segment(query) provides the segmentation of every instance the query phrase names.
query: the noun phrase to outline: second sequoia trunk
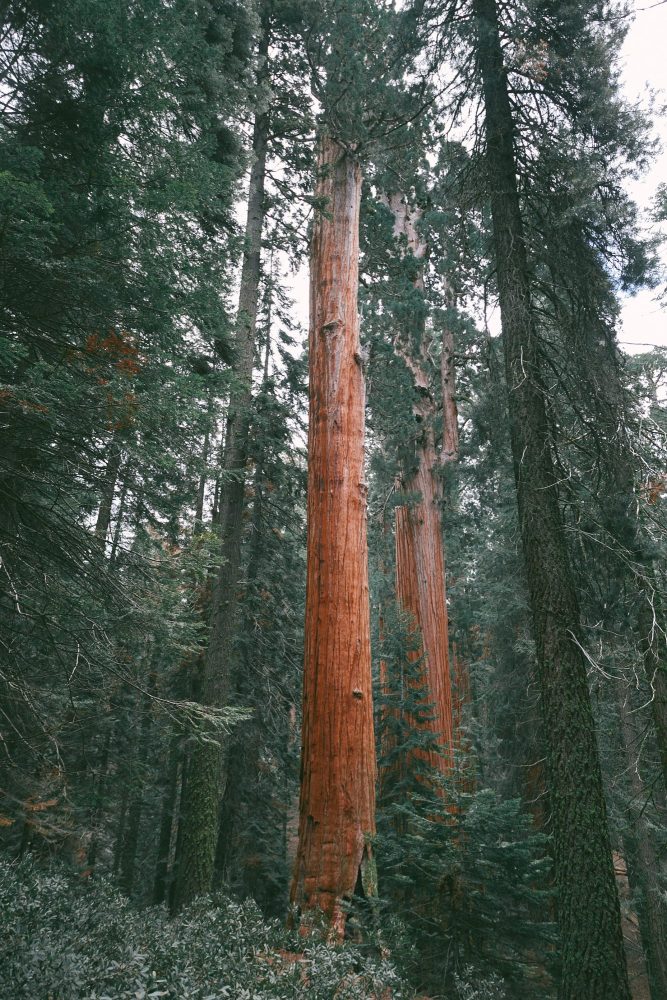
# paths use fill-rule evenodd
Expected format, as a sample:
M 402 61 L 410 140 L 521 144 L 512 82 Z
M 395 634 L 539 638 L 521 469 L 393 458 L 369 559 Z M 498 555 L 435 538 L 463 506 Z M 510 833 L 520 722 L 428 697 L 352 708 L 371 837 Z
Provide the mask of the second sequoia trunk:
M 408 467 L 403 469 L 399 486 L 402 492 L 417 497 L 416 502 L 396 507 L 396 594 L 398 602 L 411 617 L 414 628 L 419 630 L 421 647 L 409 654 L 411 659 L 423 659 L 420 694 L 422 702 L 431 707 L 426 725 L 443 751 L 429 751 L 428 758 L 433 769 L 445 774 L 451 769 L 452 709 L 447 607 L 441 510 L 443 497 L 440 467 L 446 452 L 449 460 L 455 455 L 457 434 L 455 405 L 451 388 L 453 372 L 449 372 L 449 407 L 444 419 L 443 452 L 438 456 L 435 439 L 437 407 L 430 376 L 424 302 L 424 290 L 421 261 L 426 257 L 426 245 L 418 230 L 419 213 L 403 194 L 389 195 L 388 205 L 394 217 L 394 235 L 407 243 L 407 253 L 413 258 L 418 273 L 412 284 L 416 301 L 414 329 L 401 331 L 395 340 L 395 352 L 402 358 L 412 378 L 414 392 L 412 411 L 414 422 Z
M 366 896 L 375 894 L 371 841 L 375 828 L 375 752 L 373 726 L 364 464 L 364 413 L 365 391 L 360 352 L 357 303 L 361 169 L 351 154 L 327 135 L 320 146 L 318 198 L 326 200 L 326 208 L 314 224 L 311 259 L 310 370 L 310 407 L 308 457 L 308 524 L 306 617 L 299 841 L 291 894 L 292 903 L 302 910 L 322 913 L 333 937 L 343 937 L 349 899 L 361 889 Z

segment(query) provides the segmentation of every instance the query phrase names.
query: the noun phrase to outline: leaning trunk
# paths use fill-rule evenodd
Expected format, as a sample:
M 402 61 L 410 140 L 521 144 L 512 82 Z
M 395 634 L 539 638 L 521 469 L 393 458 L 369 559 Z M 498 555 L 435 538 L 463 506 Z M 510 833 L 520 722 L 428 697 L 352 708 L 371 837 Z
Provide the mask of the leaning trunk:
M 518 190 L 513 138 L 514 128 L 494 0 L 474 0 L 478 26 L 478 57 L 483 83 L 488 168 L 494 242 L 504 344 L 510 427 L 521 535 L 532 614 L 547 744 L 547 768 L 562 949 L 561 1000 L 630 1000 L 602 781 L 580 634 L 579 611 L 557 498 L 557 478 L 553 464 L 536 333 L 530 299 L 530 282 Z
M 327 200 L 326 214 L 317 216 L 312 237 L 309 358 L 310 362 L 310 408 L 308 454 L 308 520 L 306 617 L 299 841 L 290 901 L 303 911 L 323 914 L 333 937 L 343 937 L 348 902 L 356 891 L 375 896 L 371 842 L 375 829 L 375 752 L 373 726 L 364 464 L 364 379 L 361 365 L 357 303 L 361 172 L 352 155 L 328 136 L 320 142 L 318 198 Z

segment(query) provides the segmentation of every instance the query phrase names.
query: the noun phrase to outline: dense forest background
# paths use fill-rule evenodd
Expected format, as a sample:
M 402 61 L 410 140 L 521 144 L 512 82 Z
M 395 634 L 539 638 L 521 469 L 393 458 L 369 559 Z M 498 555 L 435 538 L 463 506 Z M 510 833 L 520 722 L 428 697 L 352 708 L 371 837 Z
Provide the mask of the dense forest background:
M 656 190 L 649 227 L 626 192 L 656 153 L 652 114 L 623 97 L 616 61 L 630 18 L 625 4 L 598 0 L 409 0 L 2 0 L 0 47 L 0 996 L 13 1000 L 88 998 L 446 998 L 450 1000 L 667 1000 L 667 348 L 626 356 L 616 342 L 621 295 L 662 285 L 658 224 L 667 218 L 667 188 Z M 293 295 L 310 269 L 310 337 L 298 325 Z

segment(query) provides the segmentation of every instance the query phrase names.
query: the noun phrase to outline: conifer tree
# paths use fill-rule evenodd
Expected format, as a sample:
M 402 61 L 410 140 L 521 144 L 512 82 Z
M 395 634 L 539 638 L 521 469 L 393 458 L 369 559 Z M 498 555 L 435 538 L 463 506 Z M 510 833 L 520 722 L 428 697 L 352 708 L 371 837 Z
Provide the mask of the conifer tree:
M 299 842 L 291 900 L 304 911 L 321 911 L 336 937 L 343 937 L 349 902 L 360 882 L 364 894 L 375 895 L 371 841 L 375 831 L 375 774 L 366 535 L 366 489 L 364 469 L 364 385 L 360 351 L 357 298 L 359 219 L 362 174 L 354 157 L 338 141 L 324 135 L 318 160 L 319 181 L 316 196 L 323 201 L 330 218 L 320 214 L 313 232 L 311 274 L 308 530 L 303 737 Z
M 423 643 L 425 700 L 433 706 L 431 725 L 441 746 L 451 752 L 453 729 L 448 625 L 443 541 L 441 521 L 442 483 L 435 441 L 435 388 L 430 384 L 425 307 L 423 299 L 423 276 L 418 272 L 412 280 L 414 291 L 415 329 L 396 332 L 395 345 L 414 381 L 416 398 L 412 408 L 416 429 L 413 454 L 408 457 L 408 467 L 402 470 L 400 484 L 401 490 L 419 498 L 396 506 L 396 583 L 397 597 L 404 609 L 411 614 Z M 420 268 L 426 252 L 425 238 L 418 233 L 419 217 L 402 193 L 389 197 L 389 205 L 394 217 L 394 234 L 405 241 L 413 268 Z M 432 755 L 431 766 L 444 771 L 449 766 L 447 753 Z M 455 439 L 455 431 L 448 429 L 449 441 Z M 454 416 L 450 405 L 448 417 Z
M 547 769 L 554 836 L 554 852 L 563 963 L 560 996 L 629 997 L 629 992 L 602 782 L 588 691 L 578 606 L 556 493 L 556 481 L 545 404 L 537 332 L 531 304 L 532 289 L 518 184 L 514 142 L 515 126 L 499 32 L 498 12 L 493 0 L 477 0 L 474 9 L 477 22 L 477 56 L 482 79 L 485 111 L 486 151 L 498 285 L 503 329 L 510 426 L 521 534 L 534 624 L 547 743 Z

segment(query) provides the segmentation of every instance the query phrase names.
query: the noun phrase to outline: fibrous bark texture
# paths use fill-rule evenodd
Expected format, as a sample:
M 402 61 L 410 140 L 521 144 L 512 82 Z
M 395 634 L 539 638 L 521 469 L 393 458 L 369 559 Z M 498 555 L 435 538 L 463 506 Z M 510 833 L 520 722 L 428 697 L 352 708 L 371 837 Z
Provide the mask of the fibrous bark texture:
M 433 733 L 444 752 L 429 752 L 429 764 L 445 774 L 451 766 L 452 720 L 451 686 L 448 647 L 448 628 L 441 529 L 438 499 L 428 461 L 428 452 L 420 455 L 420 467 L 404 486 L 409 493 L 419 492 L 421 500 L 413 505 L 396 507 L 396 588 L 398 602 L 410 615 L 421 636 L 421 647 L 409 654 L 411 659 L 423 658 L 421 700 L 432 707 L 425 724 Z
M 500 39 L 495 0 L 475 0 L 478 36 L 478 59 L 483 81 L 488 175 L 505 356 L 509 417 L 521 536 L 532 615 L 547 743 L 547 767 L 562 957 L 561 1000 L 629 1000 L 630 996 L 600 767 L 580 634 L 579 613 L 559 507 L 534 319 L 531 305 L 530 278 L 519 196 L 513 138 L 514 126 Z
M 409 467 L 404 469 L 399 486 L 402 491 L 416 497 L 416 501 L 396 507 L 396 592 L 398 602 L 411 617 L 421 636 L 421 648 L 409 653 L 412 660 L 423 658 L 422 701 L 433 709 L 425 724 L 434 734 L 444 753 L 433 751 L 428 755 L 431 766 L 443 773 L 451 768 L 452 709 L 447 606 L 441 513 L 443 496 L 435 438 L 436 405 L 429 376 L 424 312 L 422 308 L 413 330 L 400 332 L 395 341 L 396 351 L 403 359 L 412 376 L 414 387 L 413 417 L 415 429 Z M 402 194 L 392 195 L 387 199 L 395 219 L 394 234 L 407 241 L 407 250 L 418 263 L 425 256 L 426 247 L 418 232 L 418 213 Z M 450 429 L 445 438 L 448 447 L 455 450 L 456 430 Z M 423 295 L 423 279 L 419 271 L 414 284 L 417 295 Z
M 290 900 L 303 911 L 323 914 L 332 937 L 343 936 L 347 903 L 360 883 L 366 895 L 375 894 L 370 839 L 375 831 L 375 751 L 373 725 L 364 463 L 364 382 L 360 353 L 357 301 L 361 172 L 352 155 L 327 135 L 321 140 L 317 197 L 326 200 L 326 212 L 317 216 L 312 237 L 310 299 L 310 407 L 308 453 L 308 522 L 306 616 L 299 841 Z
M 470 793 L 474 791 L 475 784 L 471 742 L 465 731 L 466 712 L 472 701 L 469 664 L 459 652 L 455 641 L 452 645 L 452 667 L 453 693 L 452 701 L 453 743 L 457 782 L 459 790 L 466 793 Z

